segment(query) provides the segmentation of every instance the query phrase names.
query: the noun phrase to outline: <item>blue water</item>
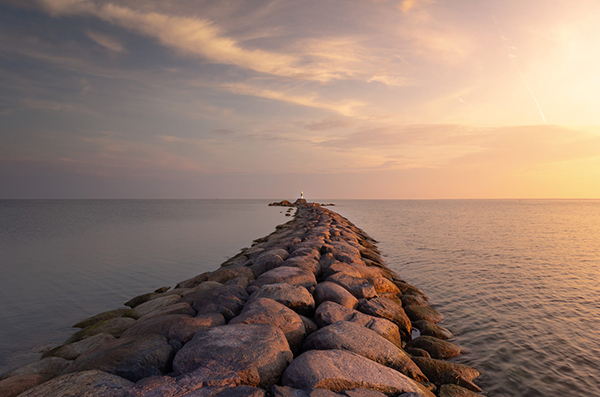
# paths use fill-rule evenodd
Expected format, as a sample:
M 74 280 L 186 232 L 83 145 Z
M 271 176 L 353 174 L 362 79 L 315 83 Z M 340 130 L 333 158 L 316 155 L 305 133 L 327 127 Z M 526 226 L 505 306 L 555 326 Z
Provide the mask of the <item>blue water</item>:
M 330 208 L 345 216 L 379 241 L 387 263 L 408 281 L 424 289 L 445 317 L 444 325 L 457 335 L 454 341 L 470 351 L 453 360 L 480 368 L 484 374 L 476 381 L 489 396 L 600 396 L 600 207 L 600 201 L 519 200 L 368 201 L 334 200 L 337 206 Z M 91 314 L 121 306 L 131 296 L 177 282 L 215 267 L 255 239 L 274 231 L 274 226 L 288 220 L 280 208 L 266 206 L 267 201 L 203 200 L 116 201 L 84 201 L 0 201 L 0 319 L 0 373 L 36 358 L 31 349 L 46 342 L 62 341 L 72 332 L 69 325 Z

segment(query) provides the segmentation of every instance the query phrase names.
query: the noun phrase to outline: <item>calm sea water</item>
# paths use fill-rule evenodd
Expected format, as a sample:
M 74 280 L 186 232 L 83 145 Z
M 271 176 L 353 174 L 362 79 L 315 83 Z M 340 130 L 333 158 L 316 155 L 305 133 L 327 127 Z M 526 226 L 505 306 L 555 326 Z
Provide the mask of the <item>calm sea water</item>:
M 280 208 L 267 207 L 268 200 L 16 200 L 0 200 L 0 374 L 33 361 L 39 357 L 31 349 L 49 342 L 63 342 L 74 330 L 70 326 L 77 321 L 102 311 L 123 307 L 123 303 L 132 297 L 165 286 L 174 286 L 177 282 L 216 268 L 225 260 L 251 244 L 253 240 L 272 232 L 276 225 L 289 221 Z
M 477 382 L 489 396 L 600 396 L 600 201 L 473 200 L 413 201 L 337 201 L 333 208 L 377 239 L 388 263 L 407 280 L 424 289 L 445 317 L 444 324 L 456 334 L 455 342 L 470 350 L 454 361 L 481 368 L 483 375 Z M 287 221 L 280 209 L 266 206 L 267 201 L 212 201 L 208 200 L 160 201 L 0 201 L 0 319 L 0 373 L 35 358 L 32 347 L 50 341 L 62 341 L 72 332 L 69 325 L 89 315 L 120 306 L 131 296 L 179 281 L 218 266 L 227 257 L 274 230 L 275 225 Z

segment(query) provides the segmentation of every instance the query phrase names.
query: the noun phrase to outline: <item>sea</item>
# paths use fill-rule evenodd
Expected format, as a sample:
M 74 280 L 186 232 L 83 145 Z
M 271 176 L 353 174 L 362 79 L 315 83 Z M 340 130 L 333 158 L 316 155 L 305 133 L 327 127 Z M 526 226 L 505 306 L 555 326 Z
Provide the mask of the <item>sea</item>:
M 455 334 L 454 342 L 467 350 L 452 361 L 476 367 L 483 373 L 476 381 L 486 396 L 600 396 L 600 200 L 323 200 L 318 201 L 337 204 L 332 208 L 376 239 L 388 265 L 409 282 L 424 290 L 433 304 L 445 317 L 443 325 Z M 289 221 L 285 208 L 267 206 L 268 200 L 0 200 L 0 374 L 37 360 L 40 350 L 64 341 L 73 331 L 71 324 L 102 311 L 119 308 L 130 298 L 213 269 L 256 239 L 273 232 L 276 225 Z

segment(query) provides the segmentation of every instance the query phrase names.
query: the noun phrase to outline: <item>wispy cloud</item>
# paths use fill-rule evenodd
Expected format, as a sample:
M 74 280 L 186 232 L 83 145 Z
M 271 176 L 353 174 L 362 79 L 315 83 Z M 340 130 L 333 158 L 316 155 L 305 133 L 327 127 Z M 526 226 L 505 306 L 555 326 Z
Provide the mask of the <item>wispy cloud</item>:
M 122 44 L 117 40 L 113 38 L 103 34 L 94 31 L 88 30 L 86 33 L 89 38 L 96 43 L 109 50 L 117 53 L 121 53 L 126 51 Z

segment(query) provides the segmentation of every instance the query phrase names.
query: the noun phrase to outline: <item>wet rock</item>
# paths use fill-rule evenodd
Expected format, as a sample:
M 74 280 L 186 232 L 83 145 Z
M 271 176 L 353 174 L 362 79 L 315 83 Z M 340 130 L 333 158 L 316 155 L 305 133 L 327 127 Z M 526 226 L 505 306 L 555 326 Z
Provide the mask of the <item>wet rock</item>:
M 306 350 L 328 350 L 337 349 L 350 351 L 364 357 L 396 370 L 417 381 L 422 382 L 428 380 L 421 371 L 405 352 L 375 332 L 365 327 L 355 323 L 341 321 L 320 329 L 308 337 L 302 347 Z
M 180 302 L 161 307 L 151 312 L 146 314 L 139 318 L 140 320 L 168 315 L 179 314 L 194 316 L 196 315 L 196 311 L 192 308 L 190 304 L 186 302 Z M 138 309 L 137 308 L 143 306 L 141 305 L 132 310 Z
M 161 297 L 137 305 L 125 314 L 127 316 L 136 319 L 138 319 L 158 309 L 177 303 L 181 301 L 181 297 L 178 295 L 171 295 L 167 296 Z
M 117 375 L 134 382 L 146 377 L 162 374 L 167 371 L 173 351 L 164 336 L 153 334 L 140 337 L 121 338 L 86 351 L 81 354 L 67 371 L 69 373 L 93 370 L 99 370 Z
M 413 322 L 413 327 L 418 329 L 422 335 L 431 336 L 441 339 L 450 339 L 454 336 L 449 330 L 436 324 L 423 320 Z
M 398 287 L 402 295 L 414 295 L 421 296 L 425 298 L 426 298 L 426 294 L 420 289 L 404 281 L 397 280 L 393 280 L 394 284 Z
M 105 333 L 101 333 L 80 341 L 60 346 L 45 352 L 42 357 L 59 357 L 68 360 L 74 360 L 82 353 L 87 350 L 111 341 L 115 340 L 114 336 Z
M 418 348 L 407 348 L 405 349 L 406 353 L 407 353 L 412 356 L 422 357 L 431 358 L 431 355 L 425 350 Z
M 0 396 L 7 397 L 14 397 L 32 388 L 41 384 L 46 381 L 41 375 L 35 374 L 24 374 L 20 375 L 16 375 L 6 379 L 0 381 Z
M 20 397 L 90 397 L 126 397 L 134 384 L 127 380 L 115 375 L 100 371 L 95 370 L 63 375 L 40 385 L 21 394 Z
M 434 309 L 428 307 L 415 305 L 411 305 L 404 308 L 404 309 L 409 318 L 413 321 L 417 321 L 424 320 L 428 321 L 432 323 L 437 323 L 443 320 L 443 315 Z
M 419 348 L 425 350 L 430 354 L 432 358 L 439 359 L 445 359 L 460 355 L 461 351 L 460 347 L 454 344 L 441 339 L 429 336 L 421 336 L 408 342 L 407 347 Z
M 139 295 L 135 297 L 124 303 L 125 306 L 130 306 L 128 307 L 133 308 L 139 305 L 148 301 L 153 297 L 160 295 L 152 291 L 152 293 L 147 293 Z
M 418 396 L 434 396 L 429 392 L 424 390 L 415 381 L 392 369 L 353 353 L 340 350 L 312 350 L 304 353 L 294 360 L 285 371 L 282 378 L 282 385 L 300 389 L 308 389 L 321 388 L 337 392 L 359 387 L 379 391 L 386 394 L 391 395 L 409 392 L 417 393 Z
M 285 283 L 302 286 L 309 290 L 309 292 L 313 291 L 317 283 L 315 276 L 312 272 L 301 268 L 291 267 L 284 266 L 286 267 L 280 267 L 267 271 L 255 280 L 254 285 L 258 286 L 262 286 L 270 284 Z
M 292 354 L 284 334 L 279 328 L 266 324 L 236 324 L 216 327 L 200 331 L 176 354 L 173 364 L 173 369 L 178 373 L 187 373 L 203 367 L 208 369 L 225 367 L 237 374 L 241 379 L 241 384 L 266 388 L 276 383 L 285 369 L 292 359 Z
M 247 267 L 242 267 L 224 268 L 222 267 L 209 275 L 207 281 L 213 281 L 221 283 L 225 283 L 236 278 L 241 277 L 245 277 L 252 281 L 255 277 L 253 271 Z
M 258 298 L 270 298 L 282 304 L 300 314 L 305 315 L 312 315 L 315 307 L 315 302 L 312 294 L 309 293 L 307 289 L 301 286 L 284 283 L 277 283 L 263 286 L 251 295 L 248 302 L 250 302 Z
M 193 277 L 189 279 L 183 281 L 177 284 L 175 288 L 177 289 L 180 288 L 193 288 L 206 281 L 207 281 L 210 274 L 210 272 L 206 272 L 199 275 Z
M 245 289 L 234 285 L 222 285 L 216 288 L 190 293 L 183 297 L 183 300 L 191 304 L 194 309 L 200 314 L 211 313 L 215 312 L 220 313 L 228 320 L 238 315 L 246 302 L 248 295 Z
M 36 374 L 41 376 L 46 380 L 56 377 L 64 371 L 71 363 L 63 358 L 55 357 L 50 357 L 35 362 L 20 368 L 11 371 L 1 376 L 0 380 L 2 380 L 19 375 L 29 375 Z
M 83 329 L 75 333 L 65 341 L 65 344 L 73 343 L 100 333 L 106 333 L 118 337 L 136 322 L 134 319 L 127 317 L 120 317 L 118 318 L 109 319 Z
M 401 306 L 389 299 L 382 297 L 378 297 L 368 300 L 361 300 L 358 307 L 358 310 L 366 314 L 387 319 L 397 325 L 402 336 L 405 339 L 410 338 L 412 326 L 408 317 Z
M 438 387 L 443 384 L 454 384 L 476 392 L 481 392 L 482 390 L 476 385 L 472 381 L 480 375 L 480 372 L 474 368 L 459 364 L 430 358 L 420 357 L 413 357 L 413 360 L 427 377 L 432 382 L 438 386 Z
M 377 333 L 397 346 L 401 347 L 401 340 L 399 331 L 397 326 L 388 320 L 381 318 L 371 316 L 342 306 L 332 302 L 325 302 L 317 308 L 315 315 L 315 321 L 320 328 L 340 321 L 349 321 L 366 327 Z
M 358 300 L 349 292 L 343 287 L 338 284 L 327 281 L 319 283 L 316 287 L 314 297 L 315 303 L 317 306 L 324 302 L 329 301 L 334 302 L 340 305 L 354 310 L 358 304 Z
M 375 289 L 368 281 L 360 277 L 356 277 L 349 275 L 345 273 L 338 272 L 328 277 L 325 281 L 333 282 L 343 287 L 347 290 L 354 296 L 359 299 L 366 299 L 373 298 L 377 296 Z
M 445 384 L 440 387 L 439 397 L 481 397 L 481 395 L 460 386 L 451 384 Z
M 85 328 L 89 326 L 93 325 L 106 320 L 123 316 L 129 309 L 115 309 L 117 310 L 112 310 L 104 312 L 98 314 L 85 319 L 73 325 L 72 327 L 77 328 Z
M 280 303 L 268 298 L 257 298 L 246 304 L 240 315 L 232 319 L 228 324 L 270 324 L 279 328 L 283 331 L 292 351 L 297 353 L 300 349 L 301 343 L 305 333 L 304 323 L 297 313 Z
M 422 296 L 418 295 L 402 295 L 401 299 L 402 301 L 403 306 L 408 306 L 412 305 L 421 306 L 430 306 L 429 302 Z

